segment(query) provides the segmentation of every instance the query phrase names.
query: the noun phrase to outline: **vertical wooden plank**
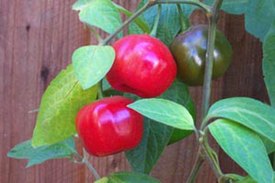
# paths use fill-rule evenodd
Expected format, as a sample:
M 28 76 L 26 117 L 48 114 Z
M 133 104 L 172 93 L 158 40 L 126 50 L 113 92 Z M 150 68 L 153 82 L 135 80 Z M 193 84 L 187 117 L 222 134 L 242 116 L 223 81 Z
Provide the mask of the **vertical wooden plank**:
M 31 138 L 35 120 L 36 113 L 28 113 L 30 111 L 38 108 L 41 96 L 49 82 L 60 70 L 70 63 L 70 59 L 73 49 L 88 42 L 87 32 L 83 30 L 83 26 L 79 22 L 76 13 L 71 10 L 71 6 L 74 0 L 65 1 L 43 0 L 38 1 L 32 0 L 0 0 L 0 69 L 1 73 L 0 80 L 1 102 L 0 115 L 0 152 L 1 156 L 0 161 L 0 182 L 5 183 L 16 183 L 20 182 L 31 183 L 37 182 L 41 183 L 58 182 L 62 183 L 77 182 L 83 182 L 85 171 L 84 167 L 75 166 L 67 160 L 61 160 L 51 161 L 45 164 L 26 169 L 24 167 L 26 162 L 7 158 L 6 154 L 14 145 L 20 142 Z
M 230 67 L 225 76 L 223 81 L 224 85 L 222 97 L 224 98 L 231 97 L 240 96 L 251 97 L 262 101 L 266 103 L 269 103 L 267 92 L 264 83 L 262 71 L 262 58 L 263 56 L 261 51 L 262 45 L 260 41 L 251 35 L 246 32 L 244 26 L 244 21 L 243 17 L 237 16 L 231 16 L 227 15 L 225 19 L 225 32 L 234 49 L 234 53 L 232 66 Z M 221 150 L 219 154 L 222 158 L 221 159 L 221 166 L 225 173 L 239 172 L 243 174 L 242 169 L 237 165 Z

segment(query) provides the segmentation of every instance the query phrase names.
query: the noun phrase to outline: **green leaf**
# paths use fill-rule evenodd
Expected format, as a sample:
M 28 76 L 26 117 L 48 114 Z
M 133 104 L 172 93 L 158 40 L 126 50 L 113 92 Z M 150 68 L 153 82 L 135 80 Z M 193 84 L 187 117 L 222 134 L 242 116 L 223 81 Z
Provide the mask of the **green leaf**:
M 94 0 L 78 0 L 73 4 L 72 9 L 78 11 L 78 10 L 82 10 L 84 8 L 90 4 L 88 3 L 90 3 Z
M 105 77 L 105 76 L 112 66 L 115 58 L 115 53 L 114 49 L 110 46 L 85 46 L 77 49 L 73 54 L 72 59 L 73 65 L 75 72 L 75 74 L 80 83 L 83 88 L 83 89 L 87 89 L 96 84 Z
M 39 111 L 35 128 L 33 134 L 32 145 L 36 147 L 38 146 L 55 144 L 56 143 L 64 140 L 76 133 L 75 126 L 75 118 L 80 108 L 96 99 L 97 93 L 97 85 L 88 90 L 83 90 L 75 77 L 72 66 L 70 64 L 66 70 L 61 71 L 58 75 L 50 84 L 44 94 L 40 106 Z
M 248 177 L 250 176 L 246 177 L 243 179 L 237 182 L 238 183 L 258 183 L 250 177 Z
M 181 105 L 185 106 L 188 111 L 189 111 L 193 118 L 194 120 L 196 117 L 196 112 L 195 105 L 189 93 L 188 87 L 182 82 L 178 80 L 175 80 L 174 82 L 165 93 L 160 96 L 160 98 L 161 98 L 173 101 Z M 190 130 L 183 130 L 177 129 L 175 128 L 170 139 L 169 144 L 171 144 L 180 140 L 186 137 L 192 133 L 194 131 Z
M 161 183 L 156 179 L 147 175 L 138 173 L 130 172 L 116 172 L 118 173 L 114 173 L 108 176 L 96 181 L 95 183 Z
M 222 9 L 228 13 L 235 14 L 244 14 L 245 16 L 245 27 L 247 31 L 262 41 L 264 40 L 265 36 L 270 28 L 273 21 L 274 21 L 275 17 L 275 0 L 224 0 L 222 7 Z M 213 3 L 213 0 L 208 0 L 205 2 L 209 4 Z
M 159 23 L 157 31 L 157 37 L 167 45 L 170 45 L 174 39 L 174 37 L 178 34 L 181 29 L 180 19 L 179 16 L 180 16 L 177 10 L 177 6 L 173 4 L 167 5 L 169 4 L 163 4 Z M 158 10 L 157 6 L 154 6 L 149 9 L 142 14 L 142 16 L 147 23 L 152 26 L 154 25 L 155 18 L 157 15 Z M 180 15 L 188 17 L 194 9 L 194 6 L 186 5 L 182 5 L 182 10 L 183 8 L 184 15 Z M 139 8 L 143 6 L 147 1 L 148 0 L 142 0 L 140 4 L 139 3 Z M 137 30 L 132 28 L 131 30 L 133 29 L 134 31 Z M 129 32 L 133 34 L 133 31 Z
M 263 143 L 257 134 L 241 125 L 229 120 L 223 119 L 219 119 L 209 125 L 209 128 L 212 135 L 225 152 L 237 163 L 255 180 L 260 183 L 271 183 L 273 180 L 273 170 Z
M 180 129 L 187 130 L 194 130 L 194 123 L 193 119 L 191 115 L 185 107 L 174 102 L 168 100 L 162 99 L 141 99 L 127 106 L 147 117 L 151 119 L 169 126 Z
M 134 25 L 138 27 L 138 28 L 142 30 L 143 33 L 150 33 L 150 30 L 149 25 L 140 17 L 136 17 L 138 18 L 135 18 L 133 22 L 134 22 Z M 118 11 L 124 14 L 128 17 L 130 17 L 134 14 L 123 7 L 117 4 L 116 5 L 113 1 L 114 6 L 116 7 Z
M 47 160 L 61 158 L 70 158 L 72 155 L 77 153 L 75 147 L 74 140 L 72 137 L 65 140 L 65 141 L 50 145 L 43 146 L 36 148 L 34 148 L 31 144 L 31 140 L 26 141 L 19 144 L 14 147 L 9 151 L 8 156 L 9 157 L 19 159 L 28 159 L 28 162 L 27 167 L 43 163 Z
M 110 0 L 79 0 L 73 5 L 73 9 L 76 10 L 80 10 L 79 17 L 82 22 L 90 26 L 95 26 L 111 34 L 112 33 L 121 25 L 121 20 L 119 12 Z
M 159 158 L 167 144 L 170 138 L 173 131 L 173 128 L 170 127 L 162 124 L 161 123 L 157 123 L 147 118 L 145 118 L 144 123 L 144 129 L 142 141 L 135 149 L 126 152 L 126 156 L 133 170 L 137 172 L 145 173 L 149 174 Z
M 143 137 L 142 141 L 137 148 L 126 152 L 126 156 L 133 170 L 139 172 L 146 173 L 150 173 L 150 172 L 160 157 L 168 142 L 171 143 L 175 142 L 183 138 L 192 133 L 192 130 L 183 130 L 175 129 L 166 125 L 156 122 L 145 117 L 145 124 Z M 180 104 L 185 106 L 190 112 L 195 117 L 195 107 L 193 102 L 189 94 L 188 87 L 181 82 L 176 80 L 173 84 L 164 94 L 159 97 L 171 100 L 179 103 Z M 132 98 L 135 100 L 138 98 L 134 98 L 128 95 L 126 96 Z
M 258 38 L 262 41 L 270 28 L 272 23 L 275 18 L 275 0 L 250 0 L 250 2 L 247 7 L 247 10 L 245 14 L 245 26 L 247 31 Z
M 261 102 L 254 99 L 242 97 L 235 97 L 221 100 L 217 102 L 211 106 L 208 113 L 207 118 L 218 118 L 220 117 L 229 119 L 241 124 L 256 132 L 262 136 L 266 138 L 275 143 L 275 109 Z
M 249 6 L 249 1 L 251 0 L 224 0 L 222 6 L 222 10 L 223 10 L 228 13 L 233 14 L 237 14 L 237 15 L 245 13 L 247 9 L 248 4 Z M 205 3 L 209 5 L 212 5 L 214 1 L 212 0 L 206 0 Z
M 264 78 L 267 89 L 269 96 L 270 101 L 272 106 L 275 107 L 275 48 L 274 50 L 275 42 L 275 22 L 274 20 L 272 26 L 270 29 L 265 39 L 263 46 L 263 68 Z

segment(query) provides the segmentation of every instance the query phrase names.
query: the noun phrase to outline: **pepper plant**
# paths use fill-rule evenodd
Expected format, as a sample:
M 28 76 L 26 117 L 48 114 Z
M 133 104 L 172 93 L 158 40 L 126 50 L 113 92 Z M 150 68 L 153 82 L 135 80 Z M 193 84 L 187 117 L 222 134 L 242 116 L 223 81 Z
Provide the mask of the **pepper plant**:
M 190 183 L 194 182 L 203 162 L 209 163 L 219 183 L 229 182 L 246 183 L 256 182 L 261 183 L 275 183 L 274 173 L 275 159 L 275 91 L 275 0 L 245 0 L 241 1 L 225 0 L 141 0 L 136 10 L 132 12 L 110 0 L 78 0 L 72 5 L 73 10 L 79 11 L 79 20 L 90 28 L 92 34 L 98 41 L 98 45 L 88 45 L 78 48 L 72 55 L 72 63 L 54 78 L 43 95 L 32 139 L 17 145 L 8 153 L 8 157 L 28 159 L 28 167 L 56 158 L 68 158 L 74 162 L 85 164 L 94 176 L 97 183 L 110 182 L 160 182 L 149 175 L 165 148 L 170 144 L 183 139 L 193 133 L 199 146 L 195 163 L 188 178 L 185 182 Z M 264 78 L 270 101 L 269 105 L 251 98 L 237 96 L 219 100 L 211 105 L 211 80 L 222 76 L 229 66 L 234 52 L 226 38 L 217 28 L 217 24 L 221 10 L 231 14 L 244 15 L 246 30 L 263 42 L 263 68 Z M 132 172 L 118 172 L 101 178 L 94 167 L 88 160 L 88 156 L 105 156 L 124 151 L 132 168 Z M 213 137 L 222 149 L 247 173 L 246 177 L 235 174 L 225 174 L 220 168 L 218 156 L 208 140 L 209 136 Z M 188 90 L 189 85 L 203 85 L 201 114 L 196 115 L 194 104 Z M 208 19 L 208 25 L 192 26 L 189 21 L 190 14 L 197 9 L 202 9 Z M 83 153 L 76 150 L 74 138 L 80 138 L 84 145 Z M 109 34 L 104 38 L 97 32 L 101 30 Z M 125 14 L 127 18 L 123 23 L 120 14 Z M 119 40 L 112 44 L 115 39 Z

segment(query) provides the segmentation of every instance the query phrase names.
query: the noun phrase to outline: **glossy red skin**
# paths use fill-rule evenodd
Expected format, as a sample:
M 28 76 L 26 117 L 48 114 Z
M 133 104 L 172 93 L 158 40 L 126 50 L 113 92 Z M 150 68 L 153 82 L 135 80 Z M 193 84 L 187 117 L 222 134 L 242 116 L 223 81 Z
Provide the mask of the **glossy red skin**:
M 82 108 L 79 112 L 77 116 L 76 123 L 76 128 L 80 138 L 82 140 L 84 147 L 89 154 L 100 157 L 109 155 L 134 148 L 139 144 L 142 138 L 143 130 L 143 116 L 126 106 L 133 101 L 125 97 L 117 96 L 113 96 L 115 97 L 104 98 Z
M 133 93 L 139 96 L 144 98 L 155 97 L 160 95 L 171 85 L 175 78 L 177 69 L 176 64 L 172 55 L 169 49 L 162 42 L 155 38 L 148 35 L 129 35 L 115 42 L 113 46 L 116 53 L 116 57 L 113 65 L 111 69 L 107 75 L 107 79 L 111 86 L 115 89 L 120 91 Z

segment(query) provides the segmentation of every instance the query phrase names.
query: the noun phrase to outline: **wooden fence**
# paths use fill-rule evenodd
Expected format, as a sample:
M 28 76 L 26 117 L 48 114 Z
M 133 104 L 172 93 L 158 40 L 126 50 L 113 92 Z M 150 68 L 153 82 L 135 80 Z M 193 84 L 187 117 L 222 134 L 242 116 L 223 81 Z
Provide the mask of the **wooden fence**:
M 35 123 L 36 113 L 28 112 L 38 108 L 41 96 L 49 83 L 59 71 L 71 62 L 71 54 L 76 48 L 89 42 L 89 33 L 78 20 L 77 12 L 70 10 L 74 0 L 0 0 L 0 119 L 0 183 L 77 183 L 92 182 L 89 172 L 81 165 L 76 165 L 66 160 L 55 160 L 26 169 L 25 161 L 6 158 L 6 154 L 14 145 L 31 137 Z M 261 69 L 261 45 L 259 41 L 245 32 L 243 17 L 222 14 L 219 24 L 219 28 L 224 31 L 232 45 L 234 50 L 233 64 L 224 77 L 213 83 L 213 101 L 222 98 L 236 96 L 247 96 L 256 98 L 267 102 L 267 95 L 264 87 Z M 169 146 L 154 169 L 152 175 L 158 178 L 164 183 L 184 183 L 190 171 L 190 167 L 195 159 L 195 152 L 196 148 L 194 135 L 183 141 Z M 106 175 L 110 172 L 129 169 L 123 154 L 102 158 L 95 158 L 91 160 L 101 175 Z M 221 150 L 217 149 L 219 153 L 222 169 L 226 172 L 241 171 Z M 199 175 L 197 183 L 215 183 L 215 178 L 209 167 L 205 165 Z M 192 94 L 199 107 L 201 99 L 201 88 L 191 88 Z M 134 9 L 138 0 L 125 1 L 125 0 L 118 1 L 130 9 Z M 203 16 L 197 14 L 192 17 L 192 23 L 196 24 L 206 21 Z

